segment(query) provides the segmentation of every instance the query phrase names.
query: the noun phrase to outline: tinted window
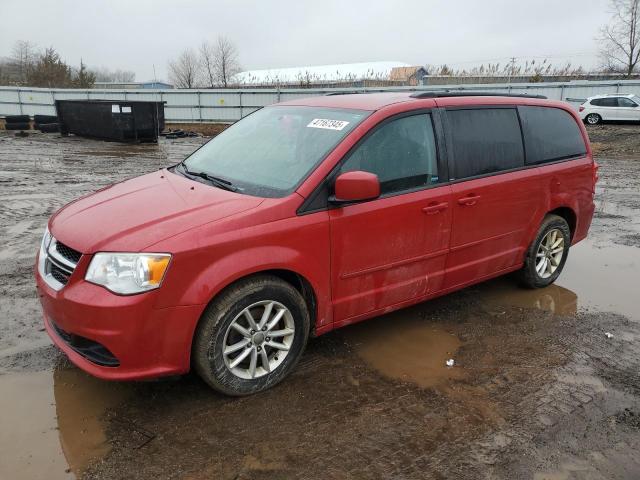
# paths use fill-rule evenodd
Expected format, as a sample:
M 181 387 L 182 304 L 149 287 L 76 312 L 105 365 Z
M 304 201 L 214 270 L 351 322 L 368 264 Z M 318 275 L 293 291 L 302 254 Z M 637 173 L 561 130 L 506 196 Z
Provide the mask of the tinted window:
M 519 108 L 525 139 L 526 153 L 526 164 L 533 164 L 556 160 L 585 154 L 586 150 L 584 141 L 580 130 L 574 118 L 567 112 L 561 109 L 555 108 L 525 106 Z
M 524 166 L 524 156 L 521 132 L 516 110 L 511 108 L 488 108 L 486 109 L 448 110 L 447 115 L 451 136 L 454 159 L 453 173 L 452 177 L 456 179 L 465 178 Z
M 427 114 L 423 114 L 399 118 L 383 125 L 376 130 L 359 145 L 349 156 L 341 168 L 340 172 L 360 170 L 375 173 L 380 181 L 382 194 L 415 188 L 435 183 L 439 180 L 438 174 L 436 148 L 431 116 Z
M 618 103 L 617 104 L 617 100 L 614 96 L 610 98 L 605 98 L 595 99 L 591 101 L 591 105 L 607 107 L 617 107 Z
M 637 104 L 631 100 L 627 98 L 618 98 L 618 106 L 623 107 L 637 107 Z

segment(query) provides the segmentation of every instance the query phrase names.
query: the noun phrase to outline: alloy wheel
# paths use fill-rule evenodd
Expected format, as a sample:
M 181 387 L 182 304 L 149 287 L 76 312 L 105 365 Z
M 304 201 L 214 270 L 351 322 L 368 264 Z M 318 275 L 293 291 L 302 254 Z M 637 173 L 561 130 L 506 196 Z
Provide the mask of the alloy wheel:
M 261 377 L 270 373 L 280 366 L 288 354 L 293 342 L 295 331 L 295 325 L 291 311 L 278 301 L 266 300 L 252 304 L 241 311 L 232 321 L 226 331 L 223 346 L 223 356 L 225 364 L 230 371 L 239 378 L 252 380 Z
M 536 255 L 536 271 L 539 276 L 544 279 L 548 278 L 554 274 L 560 265 L 565 251 L 565 241 L 562 231 L 558 229 L 551 229 L 543 238 L 539 245 Z

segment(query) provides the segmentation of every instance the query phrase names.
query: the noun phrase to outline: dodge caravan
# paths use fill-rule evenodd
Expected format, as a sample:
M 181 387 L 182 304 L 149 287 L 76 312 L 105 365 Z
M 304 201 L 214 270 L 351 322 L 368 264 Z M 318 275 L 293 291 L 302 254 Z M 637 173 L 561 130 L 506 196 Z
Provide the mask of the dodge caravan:
M 184 374 L 193 368 L 212 388 L 229 395 L 247 395 L 273 386 L 289 374 L 299 360 L 309 337 L 442 295 L 513 271 L 526 288 L 543 288 L 556 280 L 564 267 L 570 247 L 585 238 L 592 220 L 597 172 L 583 123 L 568 104 L 539 98 L 482 94 L 470 96 L 433 92 L 325 95 L 286 102 L 257 110 L 205 144 L 178 165 L 112 185 L 70 203 L 50 217 L 37 257 L 36 278 L 46 329 L 55 344 L 80 368 L 103 379 L 126 380 Z

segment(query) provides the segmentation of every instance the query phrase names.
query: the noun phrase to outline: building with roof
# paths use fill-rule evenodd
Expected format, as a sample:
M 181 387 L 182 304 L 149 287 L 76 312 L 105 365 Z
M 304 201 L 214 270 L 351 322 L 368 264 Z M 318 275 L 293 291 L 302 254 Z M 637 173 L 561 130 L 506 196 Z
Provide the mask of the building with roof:
M 233 78 L 233 83 L 241 87 L 278 86 L 318 86 L 323 87 L 354 86 L 419 85 L 427 72 L 423 67 L 410 65 L 402 62 L 392 61 L 379 61 L 357 63 L 294 67 L 245 71 L 238 74 Z
M 393 82 L 397 82 L 413 86 L 421 85 L 424 83 L 424 79 L 428 74 L 426 69 L 421 66 L 404 66 L 402 67 L 394 67 L 389 74 L 389 80 Z

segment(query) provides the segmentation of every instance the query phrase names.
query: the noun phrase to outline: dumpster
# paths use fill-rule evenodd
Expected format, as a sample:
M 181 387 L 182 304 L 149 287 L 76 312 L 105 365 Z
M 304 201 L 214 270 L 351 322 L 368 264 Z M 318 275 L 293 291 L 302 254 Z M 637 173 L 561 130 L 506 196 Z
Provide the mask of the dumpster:
M 157 142 L 159 132 L 164 129 L 164 102 L 146 101 L 90 100 L 56 100 L 55 105 L 61 134 L 66 135 L 70 133 L 81 136 L 124 142 Z

